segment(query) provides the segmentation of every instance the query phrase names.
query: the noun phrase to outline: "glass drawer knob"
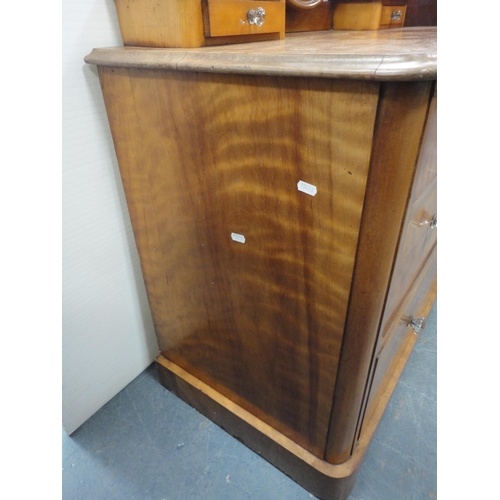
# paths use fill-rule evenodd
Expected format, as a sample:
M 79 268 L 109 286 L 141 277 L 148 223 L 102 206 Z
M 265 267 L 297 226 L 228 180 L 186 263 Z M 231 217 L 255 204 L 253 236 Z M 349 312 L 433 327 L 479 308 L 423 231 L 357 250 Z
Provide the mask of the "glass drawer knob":
M 261 7 L 256 8 L 258 9 L 253 9 L 249 10 L 247 17 L 248 17 L 248 20 L 251 25 L 255 24 L 259 27 L 263 25 L 265 21 L 265 17 L 266 15 L 265 10 Z
M 415 334 L 417 334 L 421 332 L 424 327 L 425 319 L 424 317 L 419 318 L 415 318 L 412 316 L 410 316 L 407 326 L 412 328 Z
M 402 16 L 402 11 L 400 10 L 396 11 L 393 11 L 391 14 L 391 20 L 394 21 L 400 21 Z

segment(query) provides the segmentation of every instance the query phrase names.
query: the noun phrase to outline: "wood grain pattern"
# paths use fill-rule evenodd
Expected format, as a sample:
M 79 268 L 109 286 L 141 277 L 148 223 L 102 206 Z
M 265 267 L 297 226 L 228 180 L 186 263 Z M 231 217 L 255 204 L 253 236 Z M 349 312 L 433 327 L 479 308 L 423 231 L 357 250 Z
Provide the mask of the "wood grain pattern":
M 435 80 L 437 76 L 437 45 L 436 28 L 406 28 L 393 30 L 354 32 L 328 31 L 288 34 L 284 40 L 221 46 L 187 50 L 121 47 L 117 48 L 95 49 L 84 59 L 87 63 L 102 66 L 125 67 L 218 73 L 249 74 L 330 78 L 342 78 L 381 81 Z
M 352 490 L 361 462 L 418 336 L 411 333 L 404 337 L 402 344 L 377 392 L 364 419 L 362 432 L 348 460 L 339 465 L 332 465 L 318 458 L 281 433 L 256 417 L 181 368 L 160 355 L 156 361 L 160 381 L 164 386 L 271 463 L 289 476 L 307 490 L 322 500 L 346 500 Z M 433 288 L 423 303 L 428 304 L 433 301 Z
M 208 6 L 210 29 L 210 36 L 214 37 L 219 36 L 247 35 L 269 33 L 273 33 L 277 32 L 284 36 L 285 28 L 285 0 L 266 0 L 262 1 L 250 0 L 208 0 Z M 251 9 L 255 10 L 260 7 L 264 8 L 266 13 L 265 20 L 262 26 L 251 25 L 248 20 L 248 13 Z
M 349 462 L 339 465 L 327 464 L 276 430 L 212 388 L 161 355 L 156 360 L 157 371 L 162 385 L 228 432 L 289 476 L 299 484 L 321 500 L 346 500 L 354 485 L 360 462 L 366 449 L 367 440 L 359 447 Z
M 260 2 L 248 0 L 181 0 L 115 0 L 116 8 L 123 42 L 125 46 L 176 48 L 191 48 L 218 44 L 237 43 L 284 38 L 285 0 L 266 0 Z M 247 18 L 248 9 L 265 6 L 267 14 L 266 20 L 262 28 L 249 24 Z
M 323 457 L 361 216 L 378 95 L 378 84 L 372 83 L 151 71 L 100 67 L 99 72 L 160 348 L 165 356 L 316 455 Z M 316 186 L 319 192 L 313 197 L 296 190 L 300 179 Z M 233 232 L 246 236 L 245 245 L 231 240 Z
M 384 304 L 415 167 L 430 100 L 431 84 L 427 82 L 417 83 L 384 84 L 381 93 L 370 170 L 351 296 L 334 396 L 330 427 L 326 451 L 326 460 L 330 463 L 341 463 L 348 459 L 352 450 L 358 418 L 360 414 L 367 378 L 378 333 Z
M 420 202 L 421 197 L 431 184 L 436 183 L 437 173 L 437 87 L 432 99 L 427 121 L 425 134 L 419 157 L 419 162 L 409 204 L 410 208 Z
M 199 47 L 204 45 L 204 36 L 201 0 L 115 0 L 115 2 L 122 38 L 124 45 L 151 47 Z

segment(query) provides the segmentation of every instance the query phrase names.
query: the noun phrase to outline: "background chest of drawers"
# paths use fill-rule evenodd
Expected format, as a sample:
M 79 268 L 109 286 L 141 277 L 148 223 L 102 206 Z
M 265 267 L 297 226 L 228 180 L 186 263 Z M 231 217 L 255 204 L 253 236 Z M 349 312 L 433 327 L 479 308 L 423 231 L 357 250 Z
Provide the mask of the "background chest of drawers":
M 363 456 L 436 294 L 436 89 L 435 28 L 419 28 L 352 35 L 338 31 L 289 35 L 285 41 L 200 49 L 96 49 L 85 60 L 97 65 L 160 349 L 157 365 L 162 384 L 284 471 L 320 499 L 347 499 Z

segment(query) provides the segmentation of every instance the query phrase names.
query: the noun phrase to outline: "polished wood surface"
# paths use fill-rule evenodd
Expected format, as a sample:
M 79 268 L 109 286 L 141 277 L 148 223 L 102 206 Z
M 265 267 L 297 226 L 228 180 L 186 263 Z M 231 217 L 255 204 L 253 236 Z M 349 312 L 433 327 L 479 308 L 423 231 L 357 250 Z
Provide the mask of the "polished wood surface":
M 287 2 L 285 31 L 288 33 L 294 32 L 313 31 L 331 30 L 333 21 L 333 0 L 328 0 L 327 2 L 322 1 L 313 8 L 308 10 L 293 8 L 289 2 Z
M 337 80 L 216 75 L 100 67 L 99 72 L 160 348 L 164 355 L 321 458 L 324 453 L 337 366 L 350 290 L 380 86 L 371 82 L 346 82 Z M 314 197 L 296 189 L 300 180 L 318 187 Z M 231 240 L 231 233 L 245 235 L 245 244 Z
M 436 30 L 427 28 L 363 32 L 315 32 L 290 34 L 285 40 L 200 49 L 96 49 L 85 60 L 99 65 L 99 75 L 161 353 L 157 360 L 160 382 L 292 477 L 321 499 L 346 500 L 360 463 L 417 336 L 406 328 L 408 315 L 425 314 L 435 297 L 436 237 L 428 222 L 435 211 L 436 143 Z
M 346 500 L 354 485 L 359 465 L 375 427 L 371 425 L 378 415 L 367 424 L 362 443 L 348 462 L 338 465 L 331 465 L 318 458 L 279 432 L 177 365 L 161 355 L 155 360 L 161 384 L 215 423 L 281 470 L 318 498 L 322 500 Z
M 285 25 L 285 0 L 266 0 L 259 2 L 255 0 L 115 0 L 116 8 L 123 42 L 125 46 L 184 48 L 202 47 L 206 45 L 230 44 L 283 38 Z M 247 16 L 249 10 L 264 7 L 266 11 L 266 20 L 262 26 L 250 25 Z
M 201 0 L 170 0 L 166 1 L 150 0 L 114 0 L 117 12 L 121 34 L 124 45 L 129 46 L 160 47 L 199 47 L 204 45 L 204 33 Z
M 382 8 L 382 2 L 347 3 L 335 3 L 333 18 L 333 30 L 379 30 Z
M 419 162 L 409 204 L 409 207 L 414 207 L 420 200 L 424 193 L 432 183 L 434 183 L 437 177 L 437 84 L 433 96 L 426 125 L 426 130 L 419 157 Z
M 321 500 L 346 500 L 352 490 L 362 460 L 418 336 L 409 333 L 405 336 L 399 349 L 371 402 L 370 407 L 363 421 L 362 431 L 350 457 L 344 463 L 336 465 L 330 464 L 313 455 L 296 443 L 187 372 L 161 355 L 156 360 L 160 383 L 218 425 L 296 481 L 303 487 Z M 433 289 L 426 298 L 426 304 L 433 299 Z
M 357 32 L 328 31 L 288 34 L 284 40 L 192 49 L 164 49 L 124 47 L 95 49 L 85 59 L 86 63 L 102 66 L 125 67 L 218 73 L 258 74 L 331 78 L 343 78 L 382 81 L 436 80 L 437 74 L 437 57 L 436 28 L 406 28 L 390 30 Z
M 429 104 L 432 87 L 430 82 L 415 83 L 385 84 L 382 89 L 377 117 L 369 179 L 365 201 L 352 288 L 334 397 L 326 454 L 326 460 L 331 463 L 342 463 L 351 455 L 355 434 L 380 323 L 408 197 L 410 190 Z

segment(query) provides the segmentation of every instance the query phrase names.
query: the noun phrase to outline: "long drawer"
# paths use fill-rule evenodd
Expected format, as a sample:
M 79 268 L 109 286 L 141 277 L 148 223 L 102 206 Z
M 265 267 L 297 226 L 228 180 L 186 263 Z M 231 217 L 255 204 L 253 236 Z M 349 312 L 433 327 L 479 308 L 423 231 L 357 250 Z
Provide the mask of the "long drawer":
M 437 285 L 437 265 L 436 250 L 434 250 L 413 290 L 408 294 L 406 303 L 398 311 L 397 317 L 388 327 L 388 334 L 385 340 L 379 338 L 371 381 L 368 386 L 368 399 L 365 405 L 365 420 L 369 418 L 374 405 L 381 396 L 385 388 L 387 379 L 391 377 L 399 361 L 401 354 L 405 349 L 405 345 L 410 341 L 409 337 L 419 333 L 425 328 L 426 319 L 435 300 Z

